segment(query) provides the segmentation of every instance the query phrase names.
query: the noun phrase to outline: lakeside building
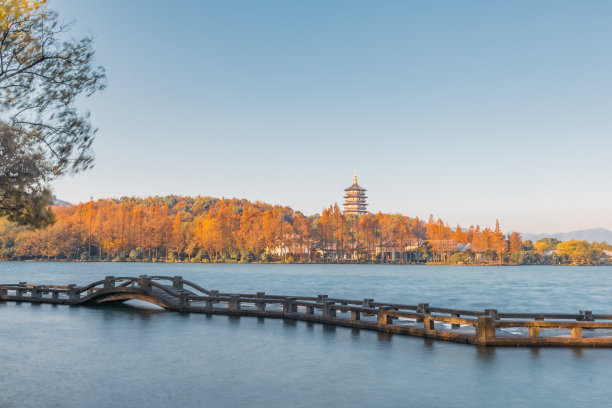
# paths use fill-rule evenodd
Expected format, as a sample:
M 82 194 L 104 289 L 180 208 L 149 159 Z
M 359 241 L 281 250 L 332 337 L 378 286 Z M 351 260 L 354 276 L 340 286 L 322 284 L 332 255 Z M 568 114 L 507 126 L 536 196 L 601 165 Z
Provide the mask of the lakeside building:
M 367 208 L 367 201 L 366 203 L 367 196 L 365 195 L 366 189 L 358 185 L 357 178 L 357 173 L 355 170 L 354 180 L 353 184 L 349 187 L 344 190 L 346 193 L 344 197 L 345 201 L 344 204 L 344 214 L 356 214 L 354 215 L 364 214 L 368 213 Z

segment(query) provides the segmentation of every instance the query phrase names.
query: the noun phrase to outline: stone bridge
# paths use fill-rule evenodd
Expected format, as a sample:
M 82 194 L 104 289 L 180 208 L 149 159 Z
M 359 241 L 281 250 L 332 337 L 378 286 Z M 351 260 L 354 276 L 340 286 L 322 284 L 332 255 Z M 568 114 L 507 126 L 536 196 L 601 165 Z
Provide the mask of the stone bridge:
M 119 277 L 109 276 L 85 286 L 71 284 L 66 286 L 29 284 L 25 282 L 13 284 L 0 284 L 0 301 L 5 301 L 77 305 L 90 305 L 137 300 L 148 302 L 169 310 L 180 312 L 264 317 L 290 319 L 436 339 L 482 346 L 532 346 L 612 347 L 612 314 L 595 314 L 588 310 L 582 310 L 577 313 L 504 313 L 494 309 L 479 311 L 434 307 L 425 302 L 414 305 L 380 302 L 371 299 L 356 300 L 333 298 L 327 295 L 305 296 L 268 295 L 264 292 L 250 293 L 222 293 L 217 290 L 208 290 L 179 276 L 170 277 L 142 275 L 138 277 Z

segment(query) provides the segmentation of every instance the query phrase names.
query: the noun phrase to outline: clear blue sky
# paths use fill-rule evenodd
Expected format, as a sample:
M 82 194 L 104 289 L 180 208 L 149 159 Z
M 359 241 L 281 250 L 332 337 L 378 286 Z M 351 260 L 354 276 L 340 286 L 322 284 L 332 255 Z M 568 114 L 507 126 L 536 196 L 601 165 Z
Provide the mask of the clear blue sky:
M 612 1 L 523 1 L 501 2 L 469 1 L 180 1 L 130 1 L 50 0 L 50 5 L 65 20 L 77 19 L 74 35 L 94 33 L 97 62 L 107 69 L 108 89 L 82 102 L 99 130 L 95 143 L 96 167 L 88 172 L 53 182 L 56 196 L 74 203 L 94 198 L 175 194 L 237 197 L 287 205 L 310 215 L 333 203 L 342 201 L 343 189 L 351 184 L 354 169 L 358 170 L 360 184 L 367 188 L 371 211 L 395 212 L 427 218 L 431 212 L 451 223 L 493 225 L 497 217 L 505 231 L 552 232 L 601 226 L 612 230 Z

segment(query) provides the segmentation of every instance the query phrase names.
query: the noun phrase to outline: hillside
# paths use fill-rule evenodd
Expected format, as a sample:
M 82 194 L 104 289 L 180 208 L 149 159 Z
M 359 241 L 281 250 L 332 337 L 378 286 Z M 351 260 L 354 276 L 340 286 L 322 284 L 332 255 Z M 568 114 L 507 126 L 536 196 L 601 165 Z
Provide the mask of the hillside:
M 574 240 L 585 240 L 589 242 L 604 242 L 612 243 L 612 231 L 602 228 L 592 228 L 594 229 L 576 230 L 576 231 L 548 234 L 545 233 L 541 234 L 521 233 L 523 239 L 528 240 L 536 241 L 543 238 L 556 238 L 561 241 Z

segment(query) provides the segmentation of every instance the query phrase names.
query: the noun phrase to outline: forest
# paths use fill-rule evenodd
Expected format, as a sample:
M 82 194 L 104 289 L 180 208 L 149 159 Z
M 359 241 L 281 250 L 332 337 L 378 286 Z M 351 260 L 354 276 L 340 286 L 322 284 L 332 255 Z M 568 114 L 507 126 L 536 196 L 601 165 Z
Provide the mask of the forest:
M 430 216 L 427 221 L 398 214 L 372 213 L 360 215 L 345 215 L 336 204 L 315 215 L 307 216 L 288 207 L 238 199 L 221 199 L 210 197 L 163 196 L 145 198 L 123 197 L 119 199 L 102 199 L 74 205 L 51 207 L 56 222 L 42 229 L 24 227 L 0 217 L 0 260 L 130 261 L 137 262 L 232 262 L 403 263 L 492 264 L 556 264 L 595 265 L 609 263 L 612 247 L 606 243 L 589 243 L 585 241 L 559 241 L 553 238 L 545 238 L 536 242 L 524 241 L 518 232 L 503 234 L 498 221 L 493 228 L 477 226 L 462 227 L 458 225 L 451 227 L 441 219 Z

